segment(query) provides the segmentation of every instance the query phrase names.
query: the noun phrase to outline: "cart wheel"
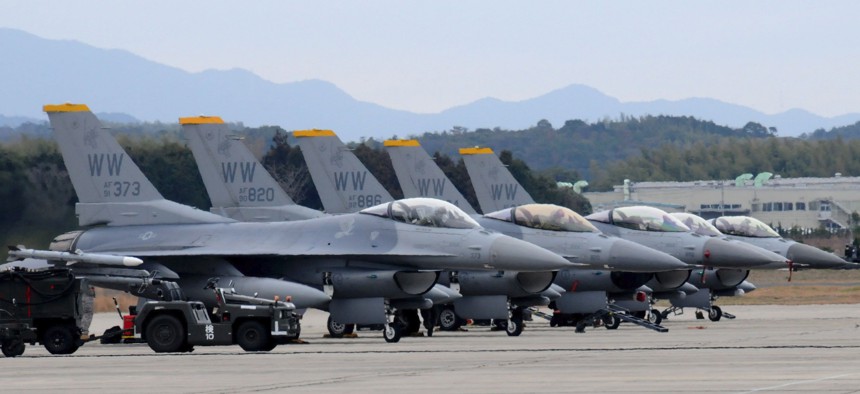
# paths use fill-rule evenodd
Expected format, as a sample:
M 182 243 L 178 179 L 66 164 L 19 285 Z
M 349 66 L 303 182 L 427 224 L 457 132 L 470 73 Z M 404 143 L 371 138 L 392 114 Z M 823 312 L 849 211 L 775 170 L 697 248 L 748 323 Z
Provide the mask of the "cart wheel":
M 186 346 L 185 330 L 180 320 L 175 317 L 170 315 L 163 314 L 152 318 L 147 325 L 145 332 L 146 340 L 151 349 L 158 353 L 173 352 L 183 351 Z
M 2 343 L 2 349 L 1 349 L 4 356 L 10 358 L 19 356 L 23 354 L 25 350 L 25 346 L 24 342 L 13 340 L 9 340 Z
M 236 341 L 243 350 L 248 351 L 267 351 L 274 348 L 270 332 L 267 329 L 261 322 L 254 320 L 249 320 L 241 323 L 236 331 Z
M 58 324 L 50 327 L 46 329 L 43 335 L 42 342 L 46 349 L 52 354 L 58 355 L 71 354 L 75 352 L 79 347 L 78 340 L 75 336 L 73 327 L 65 324 Z

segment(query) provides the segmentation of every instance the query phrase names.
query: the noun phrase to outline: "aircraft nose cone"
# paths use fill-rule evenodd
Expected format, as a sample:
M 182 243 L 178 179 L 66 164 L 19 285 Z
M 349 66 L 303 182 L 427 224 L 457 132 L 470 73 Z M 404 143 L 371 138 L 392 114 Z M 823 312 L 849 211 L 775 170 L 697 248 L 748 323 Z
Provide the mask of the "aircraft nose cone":
M 785 263 L 785 258 L 773 253 L 751 245 L 740 242 L 735 242 L 720 238 L 712 238 L 705 243 L 704 252 L 705 253 L 704 264 L 711 267 L 728 268 L 747 268 L 761 266 L 774 263 Z
M 557 254 L 530 243 L 506 236 L 502 236 L 492 242 L 490 249 L 490 261 L 494 269 L 520 271 L 526 272 L 537 271 L 550 271 L 578 266 Z
M 623 239 L 616 239 L 610 249 L 610 269 L 631 272 L 658 272 L 675 270 L 688 268 L 688 264 L 666 253 Z
M 822 250 L 812 246 L 800 243 L 795 243 L 787 250 L 787 257 L 796 264 L 812 268 L 826 269 L 839 268 L 846 265 L 846 261 L 831 253 Z

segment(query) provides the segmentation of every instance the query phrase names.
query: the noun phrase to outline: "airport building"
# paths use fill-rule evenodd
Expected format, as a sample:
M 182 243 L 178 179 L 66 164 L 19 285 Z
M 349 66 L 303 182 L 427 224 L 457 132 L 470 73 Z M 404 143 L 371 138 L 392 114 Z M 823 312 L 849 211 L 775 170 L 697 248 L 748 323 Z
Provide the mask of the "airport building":
M 588 192 L 582 193 L 591 203 L 595 212 L 619 206 L 640 205 L 650 205 L 672 212 L 689 212 L 707 218 L 737 215 L 751 216 L 775 227 L 811 229 L 819 228 L 836 229 L 850 228 L 852 213 L 860 212 L 860 177 L 844 177 L 838 173 L 832 178 L 783 178 L 765 172 L 754 177 L 750 174 L 744 174 L 733 180 L 721 180 L 682 182 L 632 182 L 626 179 L 624 184 L 615 186 L 613 192 Z

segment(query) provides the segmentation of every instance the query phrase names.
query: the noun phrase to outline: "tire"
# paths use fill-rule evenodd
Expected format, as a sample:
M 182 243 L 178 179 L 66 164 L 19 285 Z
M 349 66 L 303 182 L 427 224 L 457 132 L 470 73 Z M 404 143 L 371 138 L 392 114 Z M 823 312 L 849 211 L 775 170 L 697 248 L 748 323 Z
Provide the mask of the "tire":
M 162 314 L 153 318 L 147 323 L 145 333 L 147 343 L 151 349 L 157 353 L 179 352 L 184 350 L 187 346 L 185 327 L 179 319 L 171 315 Z
M 619 317 L 612 315 L 608 315 L 610 316 L 605 316 L 603 319 L 605 328 L 610 330 L 614 330 L 618 328 L 620 324 L 621 320 Z
M 656 309 L 652 309 L 649 314 L 648 319 L 649 322 L 656 325 L 660 325 L 663 319 L 662 314 Z
M 519 336 L 523 331 L 524 327 L 523 320 L 519 319 L 511 319 L 506 322 L 505 327 L 505 331 L 508 336 Z
M 26 347 L 24 342 L 20 341 L 13 340 L 9 340 L 4 342 L 1 349 L 4 356 L 10 358 L 19 356 L 23 354 Z
M 47 328 L 42 337 L 42 343 L 51 354 L 59 355 L 70 354 L 74 353 L 79 348 L 78 339 L 74 334 L 74 327 L 66 324 L 59 324 Z
M 267 351 L 273 348 L 274 341 L 272 341 L 271 334 L 267 327 L 259 321 L 255 320 L 248 320 L 239 324 L 235 332 L 235 341 L 244 351 Z
M 388 324 L 383 330 L 383 336 L 386 342 L 390 343 L 394 343 L 399 342 L 401 337 L 401 333 L 402 329 L 400 325 L 395 323 L 396 324 Z
M 326 326 L 328 331 L 331 338 L 342 338 L 346 334 L 351 334 L 354 329 L 354 325 L 348 324 L 344 324 L 336 322 L 330 315 L 328 318 Z M 346 331 L 349 330 L 349 332 Z
M 712 306 L 709 311 L 708 316 L 710 320 L 715 322 L 720 320 L 723 314 L 721 308 L 718 306 Z
M 440 311 L 438 320 L 439 324 L 441 330 L 446 331 L 455 331 L 462 326 L 462 321 L 460 317 L 456 315 L 455 310 L 451 307 L 445 307 Z

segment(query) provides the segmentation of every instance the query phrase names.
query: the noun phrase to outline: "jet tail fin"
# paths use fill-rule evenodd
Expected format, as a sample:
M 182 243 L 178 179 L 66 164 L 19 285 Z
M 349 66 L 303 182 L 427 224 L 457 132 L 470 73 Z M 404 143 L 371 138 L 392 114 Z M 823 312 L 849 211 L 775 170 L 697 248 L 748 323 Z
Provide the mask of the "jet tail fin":
M 481 210 L 485 213 L 489 213 L 514 206 L 535 203 L 532 198 L 513 176 L 491 149 L 487 148 L 466 148 L 458 150 L 462 156 L 473 185 Z
M 308 219 L 323 216 L 321 212 L 297 205 L 236 135 L 232 133 L 220 117 L 201 117 L 180 118 L 179 122 L 197 164 L 212 204 L 212 211 L 241 221 L 275 221 Z
M 117 142 L 107 131 L 86 105 L 76 104 L 44 105 L 43 110 L 47 113 L 66 166 L 79 200 L 76 209 L 81 226 L 101 224 L 120 225 L 175 223 L 221 222 L 230 220 L 164 199 Z
M 384 145 L 390 156 L 396 176 L 406 198 L 419 197 L 429 197 L 444 200 L 457 206 L 470 215 L 476 214 L 476 212 L 461 193 L 457 190 L 444 173 L 425 150 L 421 148 L 418 140 L 385 140 Z
M 312 178 L 326 212 L 331 213 L 349 213 L 386 202 L 394 201 L 392 197 L 385 188 L 331 130 L 304 130 L 292 132 L 298 142 Z

